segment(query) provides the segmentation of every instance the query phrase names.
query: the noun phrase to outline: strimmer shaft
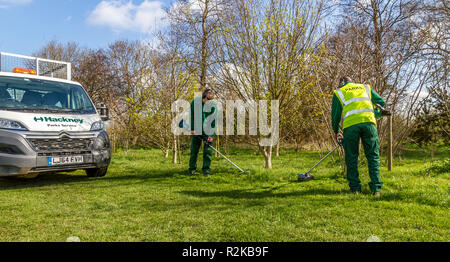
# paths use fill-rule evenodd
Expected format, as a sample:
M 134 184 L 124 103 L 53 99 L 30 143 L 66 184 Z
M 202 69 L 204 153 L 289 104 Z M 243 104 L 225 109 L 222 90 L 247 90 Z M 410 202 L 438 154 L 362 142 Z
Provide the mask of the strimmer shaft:
M 336 147 L 324 157 L 316 164 L 306 173 L 309 173 L 322 162 L 330 155 L 341 146 L 339 145 Z
M 208 146 L 211 148 L 220 155 L 224 158 L 230 163 L 238 169 L 243 173 L 245 173 L 245 171 L 243 170 L 235 164 L 224 155 L 212 146 L 210 145 Z

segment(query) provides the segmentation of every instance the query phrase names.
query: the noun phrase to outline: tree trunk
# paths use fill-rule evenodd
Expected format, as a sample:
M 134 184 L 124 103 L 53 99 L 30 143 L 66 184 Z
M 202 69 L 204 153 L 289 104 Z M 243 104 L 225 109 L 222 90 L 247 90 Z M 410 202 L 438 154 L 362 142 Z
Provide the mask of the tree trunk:
M 217 136 L 216 144 L 216 148 L 220 151 L 220 143 L 219 136 Z M 218 153 L 216 151 L 215 153 L 215 157 L 218 157 Z
M 431 156 L 431 161 L 435 160 L 434 159 L 434 150 L 435 152 L 434 147 L 433 145 L 430 146 Z
M 140 137 L 136 135 L 136 136 L 133 137 L 132 142 L 133 147 L 135 147 L 139 138 Z
M 229 153 L 228 148 L 228 142 L 227 144 L 228 140 L 226 135 L 225 137 L 224 150 L 227 155 Z
M 205 8 L 203 12 L 202 21 L 202 30 L 201 51 L 201 61 L 200 66 L 201 70 L 200 77 L 200 86 L 203 92 L 206 88 L 207 82 L 206 84 L 207 69 L 208 49 L 207 51 L 208 34 L 206 26 L 208 14 L 209 14 L 209 0 L 208 0 L 204 2 Z
M 177 150 L 178 152 L 177 148 L 178 148 L 177 142 L 177 138 L 174 134 L 173 141 L 173 158 L 172 160 L 173 164 L 177 164 L 178 163 L 177 158 Z
M 269 146 L 265 155 L 265 168 L 268 169 L 272 169 L 272 146 L 270 146 L 270 148 Z
M 165 148 L 163 150 L 165 159 L 166 157 L 166 160 L 169 156 L 170 146 L 170 141 L 168 141 Z
M 124 147 L 124 156 L 127 157 L 129 148 L 129 139 L 126 139 Z
M 268 169 L 272 169 L 272 152 L 273 146 L 261 146 L 259 147 L 261 152 L 264 156 L 265 160 L 265 168 Z
M 392 116 L 389 116 L 388 119 L 389 119 L 388 134 L 388 171 L 392 171 L 393 163 L 393 145 L 392 120 Z
M 178 149 L 179 159 L 179 163 L 182 164 L 182 157 L 181 146 L 181 142 L 179 138 L 177 138 Z
M 281 156 L 279 154 L 280 146 L 280 142 L 278 142 L 277 146 L 276 144 L 275 156 L 277 157 Z

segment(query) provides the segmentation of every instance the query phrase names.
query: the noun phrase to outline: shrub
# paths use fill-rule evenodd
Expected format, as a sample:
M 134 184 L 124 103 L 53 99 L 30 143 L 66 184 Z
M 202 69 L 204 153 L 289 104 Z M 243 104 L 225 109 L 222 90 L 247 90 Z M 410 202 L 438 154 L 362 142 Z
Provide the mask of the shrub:
M 450 159 L 446 159 L 444 160 L 436 161 L 431 164 L 426 170 L 426 172 L 436 174 L 449 173 L 450 171 Z

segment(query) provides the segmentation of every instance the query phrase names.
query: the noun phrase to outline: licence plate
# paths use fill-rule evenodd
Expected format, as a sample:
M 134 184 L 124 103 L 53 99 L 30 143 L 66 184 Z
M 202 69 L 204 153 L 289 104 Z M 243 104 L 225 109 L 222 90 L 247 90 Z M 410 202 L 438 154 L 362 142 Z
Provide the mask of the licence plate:
M 79 164 L 84 162 L 83 156 L 69 156 L 65 157 L 49 157 L 48 160 L 48 165 L 51 166 L 56 165 L 75 164 Z

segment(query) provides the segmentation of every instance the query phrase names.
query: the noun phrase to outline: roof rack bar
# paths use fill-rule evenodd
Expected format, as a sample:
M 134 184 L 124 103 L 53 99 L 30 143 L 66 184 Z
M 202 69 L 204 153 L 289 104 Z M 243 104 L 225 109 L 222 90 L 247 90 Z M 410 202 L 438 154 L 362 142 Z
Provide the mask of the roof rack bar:
M 0 52 L 1 55 L 9 56 L 13 56 L 21 58 L 28 59 L 32 60 L 37 59 L 40 61 L 54 63 L 70 64 L 69 62 L 65 62 L 61 61 L 47 59 L 35 57 L 21 55 L 10 53 L 4 52 Z
M 67 80 L 72 81 L 72 65 L 73 64 L 69 63 L 67 65 Z
M 72 66 L 70 62 L 66 62 L 48 59 L 41 58 L 16 54 L 4 52 L 0 52 L 0 72 L 2 72 L 2 56 L 6 56 L 20 58 L 30 60 L 34 60 L 36 64 L 36 69 L 37 75 L 40 75 L 40 62 L 48 63 L 52 63 L 59 64 L 67 66 L 67 80 L 71 81 L 72 75 Z M 49 73 L 47 70 L 46 74 Z

